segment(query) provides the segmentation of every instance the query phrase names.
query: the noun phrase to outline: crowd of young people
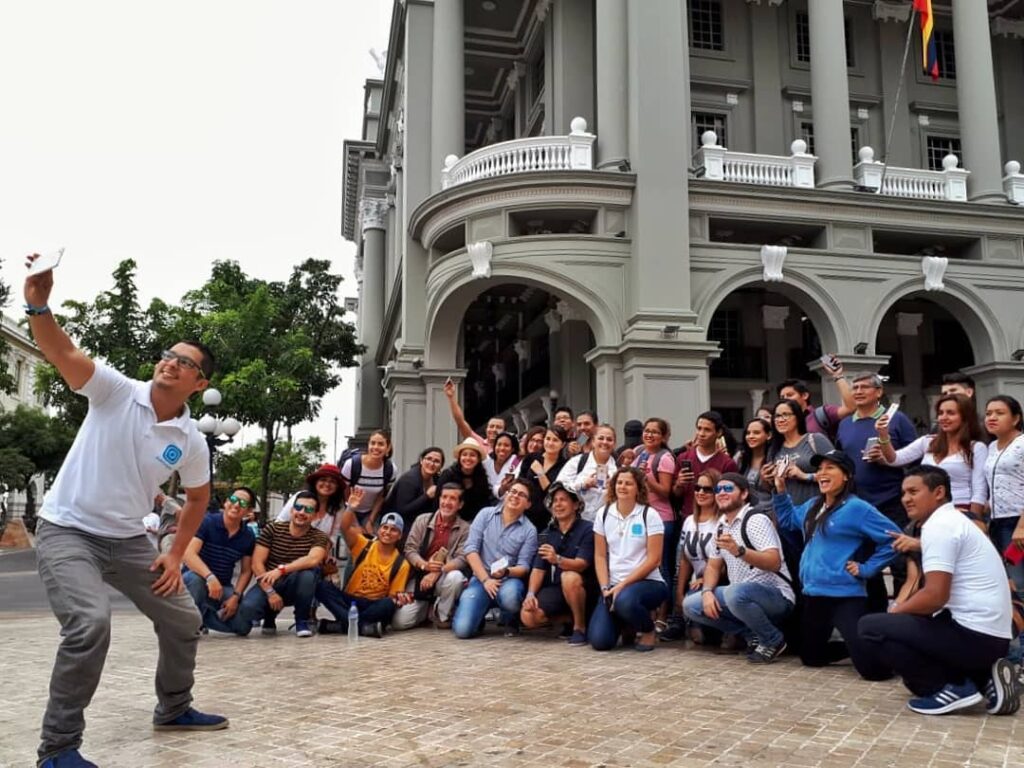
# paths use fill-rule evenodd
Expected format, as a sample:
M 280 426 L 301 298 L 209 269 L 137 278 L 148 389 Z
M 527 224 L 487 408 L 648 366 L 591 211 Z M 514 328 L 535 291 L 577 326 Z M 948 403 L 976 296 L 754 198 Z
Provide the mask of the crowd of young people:
M 313 472 L 276 518 L 255 535 L 240 522 L 255 502 L 250 489 L 235 488 L 220 512 L 205 520 L 186 554 L 186 582 L 210 629 L 240 634 L 277 632 L 276 616 L 291 605 L 298 637 L 345 632 L 354 605 L 360 633 L 376 637 L 429 624 L 466 640 L 486 631 L 489 618 L 508 636 L 551 626 L 571 645 L 606 651 L 621 645 L 642 653 L 678 641 L 744 653 L 751 664 L 772 663 L 789 649 L 807 666 L 820 667 L 849 658 L 855 671 L 869 681 L 903 677 L 913 711 L 936 715 L 983 703 L 990 714 L 1013 714 L 1019 708 L 1024 551 L 1024 446 L 1021 405 L 1009 395 L 992 397 L 980 422 L 975 410 L 973 382 L 958 373 L 946 378 L 932 433 L 920 436 L 905 415 L 882 405 L 883 381 L 870 373 L 847 380 L 839 363 L 834 370 L 843 405 L 813 406 L 806 383 L 791 379 L 778 386 L 779 401 L 746 424 L 739 446 L 715 410 L 699 415 L 691 439 L 673 449 L 669 423 L 658 417 L 626 424 L 624 441 L 593 412 L 558 407 L 549 423 L 515 436 L 500 415 L 489 419 L 481 436 L 467 423 L 452 384 L 445 388 L 461 439 L 448 460 L 442 447 L 423 448 L 415 465 L 402 472 L 391 464 L 392 444 L 386 431 L 374 432 L 365 448 Z

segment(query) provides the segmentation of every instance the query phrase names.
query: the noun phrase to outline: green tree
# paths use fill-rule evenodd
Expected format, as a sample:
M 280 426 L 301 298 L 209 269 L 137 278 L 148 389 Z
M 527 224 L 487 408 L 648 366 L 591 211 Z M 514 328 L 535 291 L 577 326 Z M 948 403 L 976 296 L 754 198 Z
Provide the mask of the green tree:
M 267 481 L 267 491 L 288 495 L 303 487 L 307 475 L 323 462 L 325 445 L 318 437 L 310 437 L 300 442 L 278 441 L 274 449 Z M 232 486 L 243 485 L 255 488 L 261 485 L 265 445 L 263 441 L 258 441 L 230 453 L 219 453 L 216 460 L 216 474 L 218 483 L 227 492 Z
M 281 431 L 318 416 L 322 397 L 340 383 L 340 369 L 353 365 L 362 348 L 356 343 L 353 326 L 343 320 L 344 310 L 337 299 L 342 276 L 331 273 L 328 260 L 308 259 L 295 267 L 287 282 L 271 282 L 248 277 L 234 261 L 215 262 L 210 279 L 202 288 L 185 295 L 173 329 L 179 338 L 198 338 L 211 347 L 217 358 L 219 375 L 214 382 L 224 396 L 222 412 L 231 414 L 246 424 L 256 424 L 261 428 L 263 452 L 257 488 L 265 511 L 271 470 Z
M 3 475 L 2 481 L 12 489 L 26 491 L 25 523 L 30 529 L 34 530 L 35 507 L 35 494 L 31 479 L 36 474 L 43 473 L 48 481 L 52 481 L 70 448 L 73 438 L 73 431 L 59 419 L 53 418 L 40 410 L 19 405 L 15 410 L 0 414 L 0 471 Z

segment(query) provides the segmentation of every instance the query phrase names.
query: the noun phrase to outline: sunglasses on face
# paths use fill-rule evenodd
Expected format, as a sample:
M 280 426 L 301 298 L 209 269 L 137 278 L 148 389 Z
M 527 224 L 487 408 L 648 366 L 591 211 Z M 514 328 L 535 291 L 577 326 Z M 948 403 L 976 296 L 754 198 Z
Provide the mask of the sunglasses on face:
M 185 368 L 196 372 L 201 378 L 205 378 L 201 366 L 190 358 L 186 356 L 178 354 L 170 350 L 164 350 L 161 354 L 161 360 L 165 362 L 174 361 L 179 365 Z
M 774 420 L 786 420 L 794 417 L 794 414 L 790 413 L 778 413 L 774 415 Z
M 715 486 L 705 485 L 698 485 L 694 488 L 696 493 L 713 493 L 715 490 Z
M 315 514 L 316 510 L 316 506 L 309 506 L 298 503 L 293 504 L 293 509 L 298 512 L 302 512 L 309 515 Z
M 228 497 L 228 501 L 232 503 L 237 505 L 243 509 L 249 509 L 252 505 L 252 501 L 242 498 L 241 498 L 234 494 L 233 494 Z
M 716 485 L 714 489 L 716 493 L 733 493 L 736 489 L 736 485 L 725 483 Z

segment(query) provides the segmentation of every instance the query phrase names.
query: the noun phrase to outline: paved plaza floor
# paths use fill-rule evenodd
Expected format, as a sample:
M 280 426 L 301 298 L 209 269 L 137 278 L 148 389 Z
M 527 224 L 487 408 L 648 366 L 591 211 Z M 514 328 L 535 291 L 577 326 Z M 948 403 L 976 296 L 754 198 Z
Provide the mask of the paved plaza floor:
M 485 637 L 461 642 L 448 633 L 425 628 L 348 647 L 344 637 L 206 637 L 201 641 L 195 694 L 198 708 L 228 715 L 233 722 L 226 732 L 154 734 L 150 729 L 156 644 L 150 625 L 138 613 L 114 613 L 113 641 L 101 687 L 88 712 L 84 753 L 101 766 L 229 768 L 323 766 L 536 766 L 572 768 L 635 766 L 1024 766 L 1024 718 L 986 716 L 982 710 L 932 719 L 907 711 L 906 695 L 900 684 L 861 682 L 849 667 L 809 671 L 791 657 L 769 667 L 753 667 L 741 658 L 670 644 L 644 655 L 627 649 L 606 653 L 568 646 L 545 633 L 507 639 L 490 626 Z M 53 617 L 36 613 L 0 616 L 0 766 L 32 766 L 58 630 Z

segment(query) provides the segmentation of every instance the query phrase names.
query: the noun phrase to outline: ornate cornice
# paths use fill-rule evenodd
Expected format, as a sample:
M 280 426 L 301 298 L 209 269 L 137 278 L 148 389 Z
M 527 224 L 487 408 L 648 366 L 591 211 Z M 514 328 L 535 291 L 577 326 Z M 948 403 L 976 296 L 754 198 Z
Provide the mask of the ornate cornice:
M 902 22 L 906 22 L 910 19 L 911 4 L 904 2 L 895 2 L 884 0 L 875 0 L 872 7 L 872 15 L 874 20 L 885 22 L 891 21 Z
M 363 198 L 360 202 L 359 210 L 360 224 L 360 229 L 363 234 L 370 229 L 378 229 L 382 230 L 386 229 L 387 221 L 387 216 L 390 206 L 387 199 L 377 198 Z

